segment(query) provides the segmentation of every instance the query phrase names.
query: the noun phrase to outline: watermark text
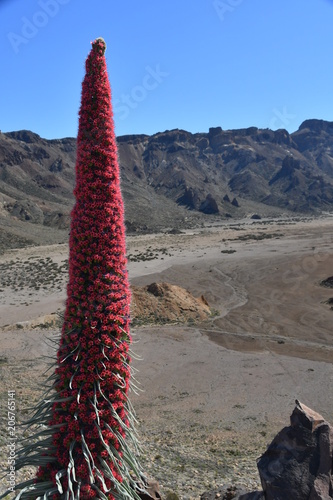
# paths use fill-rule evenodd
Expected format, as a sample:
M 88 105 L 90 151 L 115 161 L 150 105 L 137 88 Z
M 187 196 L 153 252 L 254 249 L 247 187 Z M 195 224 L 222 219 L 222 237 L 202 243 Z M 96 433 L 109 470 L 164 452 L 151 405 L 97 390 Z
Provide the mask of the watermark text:
M 8 484 L 8 491 L 14 492 L 16 483 L 16 438 L 16 411 L 15 390 L 8 390 L 8 405 L 7 412 L 8 410 L 7 427 L 8 436 L 7 451 L 7 468 L 8 472 L 7 476 Z
M 242 0 L 214 0 L 213 5 L 214 8 L 218 16 L 221 21 L 224 21 L 226 15 L 231 13 L 244 1 Z
M 120 99 L 114 99 L 113 106 L 114 112 L 119 119 L 123 120 L 127 118 L 132 110 L 138 107 L 139 104 L 147 98 L 148 93 L 154 90 L 163 82 L 165 78 L 169 76 L 169 72 L 162 71 L 158 63 L 154 68 L 150 66 L 145 67 L 146 72 L 142 80 L 141 84 L 133 87 L 130 93 L 126 94 L 125 93 L 121 94 Z
M 26 44 L 38 34 L 39 30 L 47 26 L 50 19 L 55 17 L 60 10 L 60 6 L 67 4 L 71 0 L 39 0 L 37 5 L 41 8 L 28 18 L 24 16 L 21 19 L 22 25 L 19 33 L 13 32 L 12 31 L 7 34 L 7 37 L 16 55 L 19 51 L 21 46 Z

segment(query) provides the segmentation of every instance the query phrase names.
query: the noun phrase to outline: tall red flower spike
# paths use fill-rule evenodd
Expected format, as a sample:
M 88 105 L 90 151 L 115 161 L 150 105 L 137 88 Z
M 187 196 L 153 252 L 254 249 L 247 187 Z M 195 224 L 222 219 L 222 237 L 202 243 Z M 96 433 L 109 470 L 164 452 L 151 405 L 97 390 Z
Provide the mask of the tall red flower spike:
M 131 449 L 137 451 L 128 396 L 130 373 L 129 347 L 131 340 L 129 330 L 130 294 L 126 267 L 124 215 L 111 104 L 111 93 L 104 54 L 106 47 L 104 40 L 99 38 L 93 42 L 91 51 L 86 61 L 86 74 L 83 82 L 77 146 L 75 205 L 72 211 L 70 242 L 69 275 L 65 316 L 52 386 L 52 394 L 40 403 L 33 418 L 27 422 L 48 425 L 38 433 L 45 440 L 23 447 L 16 466 L 39 465 L 36 479 L 16 486 L 23 489 L 19 497 L 23 499 L 41 498 L 64 499 L 139 499 L 136 482 L 141 475 L 138 464 Z

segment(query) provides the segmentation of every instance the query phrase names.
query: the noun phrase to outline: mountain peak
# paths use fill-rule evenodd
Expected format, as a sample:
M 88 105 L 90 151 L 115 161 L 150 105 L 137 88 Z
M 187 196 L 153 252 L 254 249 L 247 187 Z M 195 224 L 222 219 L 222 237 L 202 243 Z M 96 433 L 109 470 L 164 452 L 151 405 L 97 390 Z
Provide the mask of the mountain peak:
M 333 134 L 333 122 L 317 119 L 309 119 L 307 120 L 303 121 L 298 130 L 302 130 L 307 129 L 311 130 L 313 132 L 319 133 L 323 131 Z
M 37 134 L 28 130 L 18 130 L 20 131 L 9 132 L 5 133 L 6 136 L 16 140 L 28 143 L 35 143 L 40 141 L 41 137 Z

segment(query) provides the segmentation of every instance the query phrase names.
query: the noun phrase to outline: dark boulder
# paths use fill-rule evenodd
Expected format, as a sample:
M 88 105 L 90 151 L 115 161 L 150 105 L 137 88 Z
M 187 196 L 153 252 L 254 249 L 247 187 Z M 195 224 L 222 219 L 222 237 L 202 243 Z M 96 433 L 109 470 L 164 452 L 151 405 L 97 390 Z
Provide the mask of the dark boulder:
M 333 276 L 331 276 L 325 279 L 320 282 L 320 285 L 327 288 L 333 288 Z
M 216 201 L 212 195 L 208 194 L 206 198 L 201 204 L 199 210 L 204 213 L 207 214 L 215 214 L 219 213 L 219 209 Z
M 158 283 L 154 282 L 147 286 L 147 291 L 153 295 L 157 297 L 162 297 L 164 294 L 164 290 L 162 285 Z
M 186 187 L 184 192 L 177 200 L 177 202 L 181 205 L 183 205 L 192 210 L 197 209 L 199 202 L 199 196 L 195 189 L 191 187 Z
M 325 302 L 332 307 L 329 308 L 332 310 L 333 310 L 333 297 L 331 297 Z
M 290 418 L 291 425 L 281 430 L 258 461 L 258 468 L 266 500 L 327 500 L 333 497 L 332 464 L 333 436 L 333 428 L 323 417 L 296 400 L 296 406 Z
M 171 229 L 167 231 L 166 230 L 166 234 L 176 235 L 183 234 L 184 234 L 184 231 L 181 231 L 181 230 L 177 228 L 173 228 Z

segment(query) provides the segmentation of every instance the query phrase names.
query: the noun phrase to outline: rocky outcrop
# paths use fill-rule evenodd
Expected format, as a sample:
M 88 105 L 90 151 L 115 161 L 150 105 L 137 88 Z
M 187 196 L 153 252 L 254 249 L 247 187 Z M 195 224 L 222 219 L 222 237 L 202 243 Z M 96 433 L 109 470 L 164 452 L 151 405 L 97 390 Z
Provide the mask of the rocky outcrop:
M 63 160 L 60 158 L 58 158 L 50 165 L 49 170 L 52 172 L 62 172 L 63 168 Z
M 333 132 L 333 122 L 329 122 L 324 120 L 314 119 L 308 119 L 308 120 L 303 121 L 299 128 L 300 131 L 305 130 L 303 129 L 308 130 L 312 132 L 319 133 L 324 132 L 332 134 Z
M 44 216 L 42 210 L 34 203 L 28 200 L 18 200 L 13 205 L 7 204 L 6 208 L 10 213 L 13 216 L 23 221 L 28 221 L 35 224 L 43 224 L 44 220 Z
M 194 188 L 190 187 L 186 187 L 184 192 L 177 200 L 178 203 L 187 207 L 187 208 L 192 210 L 197 209 L 200 199 L 198 194 Z
M 333 276 L 331 276 L 325 279 L 320 282 L 320 285 L 325 287 L 328 288 L 333 288 Z
M 200 150 L 204 150 L 208 148 L 209 146 L 209 140 L 205 137 L 204 137 L 200 139 L 199 140 L 196 145 Z
M 144 287 L 132 286 L 132 302 L 131 311 L 134 324 L 153 323 L 169 323 L 173 322 L 180 323 L 193 323 L 207 320 L 211 313 L 210 308 L 204 296 L 196 298 L 188 291 L 178 286 L 167 283 L 158 283 L 154 282 Z
M 263 455 L 258 459 L 257 464 L 262 485 L 263 491 L 247 492 L 242 485 L 224 485 L 217 489 L 206 492 L 200 496 L 201 500 L 227 500 L 231 499 L 240 500 L 328 500 L 333 498 L 333 428 L 322 416 L 296 400 L 296 406 L 290 418 L 290 426 L 282 429 L 273 440 Z
M 273 141 L 278 144 L 282 144 L 291 145 L 292 141 L 290 136 L 287 130 L 283 129 L 279 129 L 274 132 L 274 136 Z
M 211 149 L 214 153 L 223 153 L 225 147 L 233 142 L 233 136 L 231 131 L 224 132 L 221 127 L 214 127 L 209 129 L 209 133 L 208 135 L 209 141 L 209 145 Z
M 215 214 L 219 213 L 219 210 L 218 205 L 214 197 L 210 194 L 208 194 L 205 199 L 201 204 L 199 210 L 204 213 L 207 214 Z
M 45 214 L 44 217 L 44 225 L 47 226 L 60 229 L 65 229 L 68 227 L 70 218 L 69 219 L 69 215 L 61 212 L 51 212 L 53 213 Z
M 329 121 L 310 119 L 312 120 L 305 120 L 300 126 L 298 130 L 292 136 L 293 141 L 299 151 L 303 153 L 307 154 L 319 148 L 324 148 L 325 150 L 330 143 L 331 143 L 333 131 L 333 122 L 327 122 Z
M 276 173 L 270 181 L 269 184 L 273 184 L 280 179 L 286 178 L 290 180 L 291 180 L 295 171 L 300 169 L 300 163 L 299 161 L 294 159 L 293 157 L 288 155 L 284 159 L 282 163 L 281 169 Z
M 291 425 L 281 430 L 258 461 L 258 468 L 265 497 L 268 500 L 327 500 L 333 497 L 332 465 L 333 451 L 333 428 L 323 417 L 298 401 L 296 401 L 296 406 L 290 418 Z

